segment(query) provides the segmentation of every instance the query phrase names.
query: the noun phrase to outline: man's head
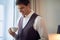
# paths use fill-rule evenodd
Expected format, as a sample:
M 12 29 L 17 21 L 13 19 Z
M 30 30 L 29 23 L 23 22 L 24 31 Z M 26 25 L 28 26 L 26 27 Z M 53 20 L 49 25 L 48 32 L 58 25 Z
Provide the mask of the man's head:
M 17 0 L 16 2 L 16 6 L 17 4 L 19 11 L 20 9 L 20 13 L 21 11 L 23 15 L 28 15 L 31 10 L 30 9 L 30 1 L 28 0 Z

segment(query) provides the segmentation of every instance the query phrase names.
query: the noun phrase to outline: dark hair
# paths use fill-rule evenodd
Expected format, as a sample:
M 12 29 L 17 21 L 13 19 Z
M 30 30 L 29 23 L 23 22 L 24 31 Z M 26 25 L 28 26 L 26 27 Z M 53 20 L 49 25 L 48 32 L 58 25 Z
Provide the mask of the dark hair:
M 23 4 L 27 6 L 30 2 L 29 0 L 17 0 L 16 3 L 16 5 Z

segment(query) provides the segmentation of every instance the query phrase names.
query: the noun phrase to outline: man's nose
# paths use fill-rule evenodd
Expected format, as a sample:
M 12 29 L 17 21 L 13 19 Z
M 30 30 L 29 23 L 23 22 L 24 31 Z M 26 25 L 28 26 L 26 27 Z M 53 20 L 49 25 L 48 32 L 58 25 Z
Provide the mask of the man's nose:
M 24 12 L 24 9 L 20 9 L 20 12 Z
M 22 12 L 22 9 L 20 9 L 20 12 Z

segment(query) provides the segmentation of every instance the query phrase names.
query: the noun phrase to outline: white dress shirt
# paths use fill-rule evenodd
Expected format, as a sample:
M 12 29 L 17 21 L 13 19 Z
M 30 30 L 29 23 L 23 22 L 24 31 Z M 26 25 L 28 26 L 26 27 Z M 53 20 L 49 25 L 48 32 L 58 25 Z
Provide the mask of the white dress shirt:
M 33 26 L 35 30 L 37 30 L 41 38 L 41 39 L 38 40 L 48 40 L 48 36 L 46 28 L 45 21 L 42 17 L 38 16 L 36 18 Z M 34 12 L 34 11 L 31 10 L 30 14 L 24 17 L 23 20 L 23 25 L 22 27 L 23 29 L 28 22 L 30 18 Z

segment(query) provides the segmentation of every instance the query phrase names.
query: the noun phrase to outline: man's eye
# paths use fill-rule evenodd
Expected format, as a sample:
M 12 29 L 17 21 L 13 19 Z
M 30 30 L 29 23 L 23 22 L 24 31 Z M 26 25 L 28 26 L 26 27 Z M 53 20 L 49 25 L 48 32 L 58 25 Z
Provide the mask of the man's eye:
M 24 8 L 19 8 L 22 9 Z
M 24 9 L 24 7 L 23 7 L 19 9 Z

